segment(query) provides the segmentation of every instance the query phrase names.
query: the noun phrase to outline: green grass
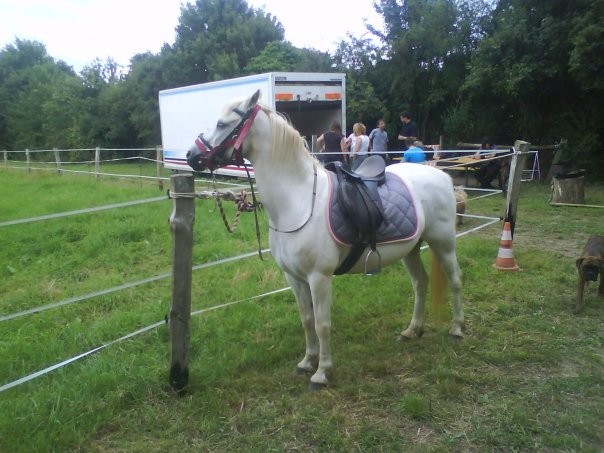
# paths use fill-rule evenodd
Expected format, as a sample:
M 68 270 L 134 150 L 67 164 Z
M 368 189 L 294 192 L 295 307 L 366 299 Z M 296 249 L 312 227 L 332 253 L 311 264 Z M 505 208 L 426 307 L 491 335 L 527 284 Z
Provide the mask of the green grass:
M 195 316 L 191 322 L 190 385 L 186 396 L 176 397 L 168 387 L 169 333 L 165 325 L 0 394 L 0 451 L 125 451 L 132 452 L 195 451 L 490 451 L 495 450 L 598 451 L 604 443 L 603 305 L 592 284 L 586 295 L 586 309 L 579 315 L 571 315 L 576 283 L 574 262 L 589 234 L 601 232 L 602 212 L 596 209 L 549 207 L 547 185 L 523 184 L 514 241 L 514 253 L 522 272 L 502 273 L 492 269 L 501 235 L 499 224 L 459 239 L 458 256 L 464 276 L 466 339 L 454 344 L 447 339 L 448 326 L 428 316 L 423 339 L 399 344 L 394 337 L 411 319 L 411 284 L 401 265 L 391 266 L 375 277 L 343 276 L 335 279 L 332 330 L 334 369 L 329 389 L 317 394 L 307 392 L 307 379 L 292 372 L 304 349 L 304 338 L 292 294 L 287 292 Z M 167 222 L 172 202 L 167 201 L 0 229 L 0 314 L 10 313 L 170 271 L 172 244 Z M 166 279 L 0 324 L 0 386 L 163 319 L 170 307 L 170 280 Z M 0 171 L 5 196 L 0 199 L 0 221 L 156 196 L 158 187 L 119 179 Z M 194 272 L 193 310 L 246 298 L 287 285 L 269 255 Z M 194 264 L 255 250 L 253 215 L 243 215 L 239 231 L 227 234 L 211 201 L 197 201 Z M 504 200 L 499 196 L 468 202 L 468 213 L 499 216 Z M 604 205 L 604 186 L 587 186 L 586 203 Z M 266 243 L 266 221 L 262 219 L 263 247 Z M 479 224 L 467 219 L 465 229 Z

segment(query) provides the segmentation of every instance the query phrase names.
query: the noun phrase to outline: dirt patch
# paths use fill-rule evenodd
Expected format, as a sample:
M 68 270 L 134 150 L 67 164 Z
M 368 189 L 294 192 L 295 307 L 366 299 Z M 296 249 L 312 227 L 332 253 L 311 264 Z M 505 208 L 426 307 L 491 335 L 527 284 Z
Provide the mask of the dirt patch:
M 579 255 L 580 251 L 577 253 L 577 239 L 563 239 L 528 233 L 524 231 L 522 233 L 516 234 L 513 240 L 514 246 L 530 249 L 531 248 L 536 248 L 540 250 L 550 251 L 556 256 L 567 259 L 575 260 Z

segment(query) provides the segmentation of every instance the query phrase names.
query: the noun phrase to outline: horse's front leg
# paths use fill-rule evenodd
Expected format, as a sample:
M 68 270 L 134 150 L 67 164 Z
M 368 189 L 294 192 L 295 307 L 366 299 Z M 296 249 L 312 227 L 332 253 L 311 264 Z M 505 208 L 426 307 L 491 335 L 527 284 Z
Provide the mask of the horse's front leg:
M 414 304 L 412 320 L 407 328 L 401 332 L 399 339 L 403 340 L 422 337 L 423 333 L 423 329 L 425 312 L 425 302 L 427 291 L 428 281 L 428 277 L 421 260 L 420 251 L 420 243 L 418 243 L 410 253 L 404 257 L 403 261 L 408 272 L 411 278 L 412 285 L 414 290 Z
M 298 364 L 296 370 L 298 374 L 314 373 L 317 367 L 319 352 L 319 342 L 315 328 L 315 318 L 313 308 L 311 292 L 309 284 L 304 280 L 298 278 L 285 272 L 285 277 L 292 289 L 297 300 L 301 321 L 305 332 L 306 344 L 305 356 Z
M 332 277 L 318 273 L 314 273 L 309 278 L 310 289 L 312 295 L 315 325 L 315 330 L 318 337 L 320 349 L 318 366 L 317 370 L 310 380 L 309 388 L 312 390 L 319 390 L 327 386 L 328 381 L 327 376 L 328 371 L 332 368 L 332 362 L 330 346 L 331 313 L 332 291 Z

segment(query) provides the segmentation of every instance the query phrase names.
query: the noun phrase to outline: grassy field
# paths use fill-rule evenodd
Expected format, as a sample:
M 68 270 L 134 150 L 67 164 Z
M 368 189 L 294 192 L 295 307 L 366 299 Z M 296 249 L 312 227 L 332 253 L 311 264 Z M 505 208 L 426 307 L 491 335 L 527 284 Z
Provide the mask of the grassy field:
M 502 232 L 499 224 L 458 239 L 458 257 L 464 276 L 466 338 L 458 344 L 447 340 L 448 322 L 442 324 L 428 314 L 425 336 L 416 342 L 396 343 L 395 337 L 411 318 L 411 285 L 402 265 L 391 266 L 375 277 L 343 276 L 334 280 L 333 338 L 334 371 L 328 391 L 309 394 L 306 379 L 292 373 L 304 350 L 304 339 L 292 293 L 285 292 L 196 316 L 192 320 L 190 387 L 185 397 L 177 397 L 168 388 L 169 336 L 166 324 L 0 394 L 0 451 L 162 452 L 167 451 L 486 451 L 498 450 L 599 451 L 604 443 L 604 301 L 597 298 L 594 284 L 587 291 L 585 311 L 572 315 L 576 282 L 575 261 L 590 233 L 604 234 L 602 209 L 549 207 L 549 185 L 525 182 L 519 207 L 513 250 L 522 272 L 505 274 L 492 269 Z M 170 272 L 171 240 L 167 220 L 171 210 L 170 200 L 142 205 L 0 228 L 0 316 Z M 0 386 L 162 320 L 170 306 L 170 279 L 161 280 L 0 323 Z M 138 181 L 1 170 L 0 222 L 161 195 L 156 186 Z M 287 286 L 270 255 L 194 271 L 193 310 L 242 299 Z M 195 231 L 194 265 L 256 250 L 253 215 L 245 214 L 238 232 L 228 235 L 211 201 L 198 201 Z M 504 209 L 502 196 L 468 202 L 468 213 L 498 217 Z M 586 203 L 604 205 L 604 186 L 587 186 Z M 262 219 L 263 247 L 266 243 L 266 220 Z M 466 230 L 479 223 L 467 220 Z

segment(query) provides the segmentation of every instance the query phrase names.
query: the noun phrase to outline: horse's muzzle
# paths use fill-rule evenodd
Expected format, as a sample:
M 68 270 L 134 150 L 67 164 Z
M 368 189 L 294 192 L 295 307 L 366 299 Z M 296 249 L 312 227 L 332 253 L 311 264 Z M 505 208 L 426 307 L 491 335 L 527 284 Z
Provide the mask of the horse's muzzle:
M 198 171 L 202 171 L 207 168 L 211 169 L 208 158 L 197 146 L 192 146 L 186 154 L 187 159 L 187 163 L 193 170 Z

